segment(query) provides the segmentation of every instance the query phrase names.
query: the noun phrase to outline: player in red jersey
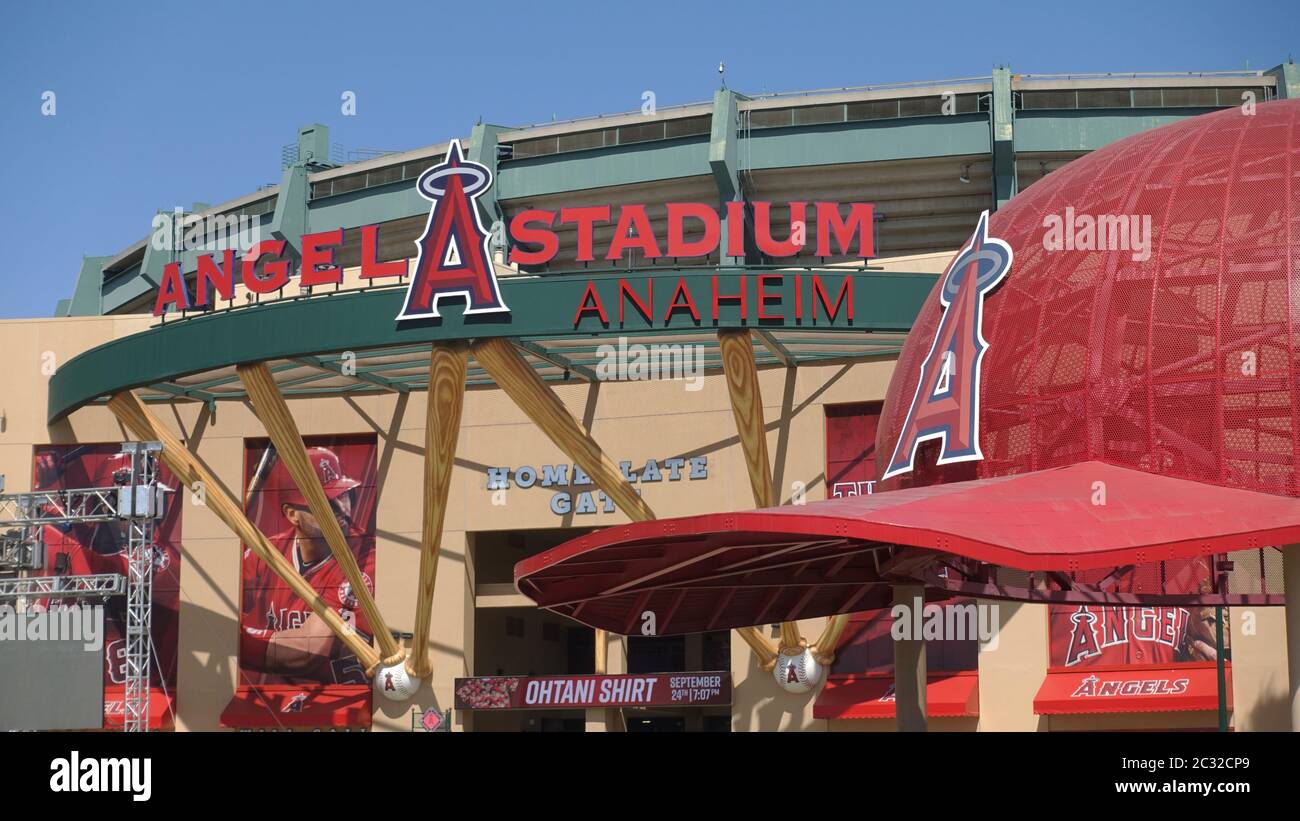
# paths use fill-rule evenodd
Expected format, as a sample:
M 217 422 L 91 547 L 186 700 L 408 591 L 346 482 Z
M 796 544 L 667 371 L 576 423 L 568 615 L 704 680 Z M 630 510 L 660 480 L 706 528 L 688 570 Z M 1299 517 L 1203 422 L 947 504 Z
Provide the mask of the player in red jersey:
M 1093 605 L 1055 606 L 1051 610 L 1052 665 L 1065 667 L 1137 664 L 1166 664 L 1188 661 L 1215 661 L 1215 608 L 1193 607 L 1106 607 Z M 1177 592 L 1211 592 L 1209 559 L 1168 563 L 1165 588 Z M 1136 581 L 1130 573 L 1119 587 L 1136 593 Z
M 296 683 L 366 683 L 365 670 L 310 606 L 247 547 L 243 567 L 244 590 L 241 641 L 241 665 L 247 670 L 260 672 L 259 684 Z M 279 474 L 280 512 L 289 528 L 269 538 L 273 547 L 280 551 L 329 606 L 368 641 L 371 629 L 360 612 L 358 602 L 340 566 L 332 555 L 318 523 L 281 464 L 274 469 Z M 336 454 L 327 447 L 308 448 L 308 455 L 373 595 L 374 554 L 364 543 L 364 536 L 352 523 L 357 481 L 345 475 Z
M 159 486 L 165 491 L 163 515 L 154 529 L 151 639 L 153 644 L 150 685 L 174 693 L 177 665 L 180 550 L 177 541 L 180 512 L 171 485 L 176 481 L 165 467 L 159 466 Z M 119 520 L 65 525 L 45 525 L 42 530 L 46 559 L 43 575 L 64 576 L 107 574 L 128 575 L 125 527 Z M 52 446 L 38 449 L 35 459 L 34 487 L 35 491 L 114 487 L 130 483 L 131 455 L 108 450 L 116 446 Z M 125 600 L 122 596 L 97 599 L 52 596 L 33 603 L 33 610 L 104 604 L 105 720 L 121 722 L 121 693 L 126 673 Z M 62 511 L 50 510 L 52 516 Z

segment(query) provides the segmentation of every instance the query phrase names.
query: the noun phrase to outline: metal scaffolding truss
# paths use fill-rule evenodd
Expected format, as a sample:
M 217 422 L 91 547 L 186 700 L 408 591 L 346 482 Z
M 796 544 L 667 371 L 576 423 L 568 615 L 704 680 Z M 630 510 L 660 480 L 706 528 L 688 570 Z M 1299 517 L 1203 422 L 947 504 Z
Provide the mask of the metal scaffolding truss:
M 126 578 L 119 574 L 96 574 L 76 576 L 35 576 L 0 579 L 0 603 L 27 598 L 94 598 L 121 595 L 126 592 Z
M 120 491 L 119 487 L 59 490 L 48 490 L 36 492 L 0 495 L 0 523 L 7 527 L 16 528 L 59 523 L 72 524 L 107 521 L 119 518 Z
M 130 732 L 147 731 L 149 720 L 154 526 L 163 513 L 162 497 L 158 485 L 158 442 L 123 443 L 121 452 L 131 457 L 131 469 L 126 484 L 103 488 L 37 491 L 32 493 L 0 494 L 0 573 L 42 569 L 45 563 L 43 533 L 45 526 L 121 521 L 126 532 L 127 575 L 33 576 L 0 578 L 0 602 L 34 599 L 79 599 L 126 595 L 126 632 L 124 692 L 124 730 Z
M 162 445 L 156 442 L 132 442 L 123 444 L 123 451 L 132 455 L 131 482 L 119 496 L 123 502 L 118 511 L 125 520 L 128 538 L 127 552 L 128 556 L 126 650 L 125 655 L 124 730 L 128 732 L 142 732 L 148 729 L 151 647 L 153 546 L 156 517 L 161 514 L 161 507 L 157 505 L 158 457 Z

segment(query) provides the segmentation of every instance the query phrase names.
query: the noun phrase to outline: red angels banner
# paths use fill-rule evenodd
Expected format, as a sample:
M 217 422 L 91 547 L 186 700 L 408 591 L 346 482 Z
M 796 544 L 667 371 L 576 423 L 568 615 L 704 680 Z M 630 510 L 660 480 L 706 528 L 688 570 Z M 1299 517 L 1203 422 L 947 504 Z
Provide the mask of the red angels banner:
M 176 478 L 165 466 L 159 465 L 160 484 L 165 488 L 164 515 L 154 530 L 152 598 L 152 639 L 150 728 L 173 727 L 176 705 L 177 637 L 180 584 L 180 545 L 182 496 Z M 31 575 L 127 574 L 127 535 L 124 523 L 116 521 L 66 525 L 44 525 L 43 536 L 46 547 L 45 566 Z M 129 484 L 131 459 L 118 444 L 36 446 L 34 453 L 33 486 L 34 491 L 103 488 Z M 104 728 L 121 728 L 124 718 L 126 597 L 117 595 L 103 600 L 79 598 L 47 598 L 34 603 L 35 608 L 104 606 L 104 629 Z
M 1080 668 L 1123 665 L 1165 665 L 1188 662 L 1216 662 L 1215 639 L 1215 607 L 1108 607 L 1092 605 L 1052 605 L 1050 612 L 1050 666 L 1054 668 Z M 1210 591 L 1211 582 L 1211 556 L 1165 564 L 1167 588 L 1173 592 Z M 1116 589 L 1133 591 L 1136 581 L 1130 573 Z M 1225 645 L 1228 640 L 1229 617 L 1225 608 Z M 1230 660 L 1230 648 L 1225 647 L 1226 658 Z
M 221 717 L 225 726 L 369 726 L 369 682 L 362 666 L 316 614 L 246 545 L 243 554 L 240 632 L 240 681 L 237 696 Z M 368 639 L 372 631 L 342 570 L 334 558 L 304 498 L 268 440 L 248 440 L 245 450 L 245 509 L 251 521 L 346 622 Z M 372 594 L 375 562 L 376 442 L 374 435 L 305 437 L 306 450 Z M 340 710 L 339 703 L 355 704 L 360 698 L 365 704 Z

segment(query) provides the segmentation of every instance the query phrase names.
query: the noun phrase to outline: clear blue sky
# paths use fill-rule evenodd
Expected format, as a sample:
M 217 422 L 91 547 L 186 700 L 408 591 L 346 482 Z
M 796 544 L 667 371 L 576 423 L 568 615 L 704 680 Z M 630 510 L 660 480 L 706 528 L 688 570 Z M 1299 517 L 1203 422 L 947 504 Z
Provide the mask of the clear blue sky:
M 1300 50 L 1300 0 L 1150 0 L 982 3 L 928 2 L 710 2 L 468 3 L 458 12 L 439 2 L 281 2 L 250 3 L 8 3 L 0 20 L 0 318 L 50 316 L 58 299 L 70 296 L 83 255 L 113 254 L 146 235 L 155 210 L 224 201 L 280 179 L 279 147 L 295 140 L 297 126 L 316 121 L 331 126 L 333 141 L 351 148 L 408 149 L 467 134 L 477 119 L 508 125 L 638 109 L 643 90 L 654 90 L 659 106 L 706 100 L 717 86 L 716 65 L 725 59 L 729 86 L 748 93 L 982 75 L 1001 62 L 1021 72 L 1156 71 L 1270 68 Z M 342 117 L 339 96 L 348 89 L 357 94 L 357 116 Z M 41 116 L 42 92 L 56 92 L 57 115 Z

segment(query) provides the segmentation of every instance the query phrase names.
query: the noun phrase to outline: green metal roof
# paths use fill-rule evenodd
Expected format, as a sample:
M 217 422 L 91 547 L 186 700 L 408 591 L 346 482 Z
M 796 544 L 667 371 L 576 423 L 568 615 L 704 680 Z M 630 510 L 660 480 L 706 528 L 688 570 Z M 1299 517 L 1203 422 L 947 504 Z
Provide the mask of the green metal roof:
M 323 396 L 426 389 L 430 343 L 491 337 L 509 337 L 542 378 L 553 381 L 602 379 L 601 366 L 619 345 L 692 346 L 688 349 L 661 348 L 659 364 L 648 371 L 657 378 L 680 373 L 683 355 L 689 369 L 701 362 L 706 372 L 721 369 L 716 333 L 721 328 L 751 328 L 756 361 L 764 367 L 895 356 L 937 277 L 932 274 L 887 272 L 862 268 L 662 268 L 573 276 L 507 277 L 500 281 L 503 300 L 513 309 L 509 314 L 462 316 L 460 304 L 443 304 L 441 319 L 395 324 L 406 286 L 402 283 L 359 290 L 341 290 L 223 309 L 172 320 L 92 349 L 66 362 L 49 381 L 48 418 L 51 424 L 88 403 L 104 401 L 114 392 L 136 388 L 150 402 L 242 400 L 245 396 L 234 366 L 251 362 L 268 362 L 285 396 Z M 631 306 L 619 320 L 619 282 L 658 299 L 650 318 Z M 670 295 L 683 283 L 693 296 L 700 320 L 684 309 L 669 310 Z M 589 282 L 606 307 L 607 324 L 591 311 L 579 316 L 576 310 L 586 302 Z M 780 285 L 765 277 L 765 312 L 781 318 L 757 320 L 757 275 L 781 275 Z M 492 384 L 481 368 L 470 367 L 468 378 L 472 387 Z M 746 317 L 731 294 L 748 293 Z M 824 298 L 812 289 L 814 277 L 823 282 Z M 713 320 L 713 289 L 722 297 Z

